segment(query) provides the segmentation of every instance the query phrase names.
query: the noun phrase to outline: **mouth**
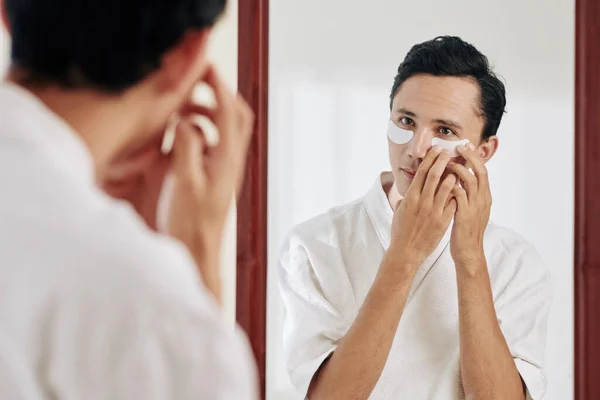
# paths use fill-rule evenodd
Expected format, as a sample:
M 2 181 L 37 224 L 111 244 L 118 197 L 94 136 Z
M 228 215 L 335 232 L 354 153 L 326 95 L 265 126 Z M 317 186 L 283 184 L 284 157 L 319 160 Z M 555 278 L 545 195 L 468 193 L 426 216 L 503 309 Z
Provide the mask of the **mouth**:
M 413 180 L 415 176 L 416 172 L 417 171 L 402 168 L 401 171 L 405 178 L 406 178 L 409 180 Z

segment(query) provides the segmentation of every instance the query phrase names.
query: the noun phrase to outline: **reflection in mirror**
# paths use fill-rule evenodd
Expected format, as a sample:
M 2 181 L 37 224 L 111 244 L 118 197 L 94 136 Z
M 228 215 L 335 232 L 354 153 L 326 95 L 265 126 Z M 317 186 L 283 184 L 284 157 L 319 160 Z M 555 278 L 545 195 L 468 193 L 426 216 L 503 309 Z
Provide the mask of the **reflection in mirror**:
M 444 399 L 483 398 L 491 392 L 500 397 L 563 400 L 573 398 L 573 261 L 573 201 L 574 51 L 573 0 L 484 2 L 427 0 L 422 2 L 354 1 L 287 0 L 270 2 L 269 187 L 269 261 L 267 345 L 267 400 L 340 398 L 405 399 Z

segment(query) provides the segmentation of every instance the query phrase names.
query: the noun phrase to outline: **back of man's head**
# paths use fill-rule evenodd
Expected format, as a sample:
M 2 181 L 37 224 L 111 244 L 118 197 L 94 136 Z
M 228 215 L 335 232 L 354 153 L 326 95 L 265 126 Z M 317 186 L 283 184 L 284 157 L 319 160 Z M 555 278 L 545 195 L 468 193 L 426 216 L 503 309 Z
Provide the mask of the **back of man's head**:
M 214 24 L 224 9 L 227 0 L 4 0 L 6 16 L 12 38 L 11 60 L 13 65 L 26 73 L 26 79 L 33 82 L 57 84 L 67 88 L 83 88 L 114 92 L 124 91 L 138 83 L 159 67 L 164 54 L 190 30 L 201 30 Z
M 485 124 L 482 136 L 484 140 L 496 134 L 505 111 L 506 101 L 505 86 L 492 70 L 488 61 L 487 57 L 470 44 L 458 37 L 448 36 L 443 36 L 413 46 L 400 65 L 392 87 L 391 96 L 392 101 L 403 83 L 411 77 L 420 74 L 427 74 L 437 76 L 445 76 L 470 78 L 477 82 L 480 89 L 479 111 L 485 120 Z

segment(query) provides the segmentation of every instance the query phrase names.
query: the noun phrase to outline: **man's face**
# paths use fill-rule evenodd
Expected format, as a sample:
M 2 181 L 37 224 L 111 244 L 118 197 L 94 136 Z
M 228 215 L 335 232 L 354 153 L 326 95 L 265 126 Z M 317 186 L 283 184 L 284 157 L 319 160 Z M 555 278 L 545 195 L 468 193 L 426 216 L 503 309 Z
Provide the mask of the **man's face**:
M 467 78 L 449 77 L 439 77 L 421 74 L 413 76 L 403 83 L 394 98 L 391 113 L 391 120 L 400 128 L 413 131 L 414 136 L 407 144 L 396 144 L 388 139 L 390 161 L 396 186 L 399 193 L 404 196 L 409 187 L 420 164 L 425 156 L 432 146 L 432 138 L 439 138 L 450 141 L 467 139 L 476 146 L 480 145 L 485 121 L 478 111 L 477 101 L 481 92 L 477 83 Z M 485 149 L 482 155 L 486 154 Z

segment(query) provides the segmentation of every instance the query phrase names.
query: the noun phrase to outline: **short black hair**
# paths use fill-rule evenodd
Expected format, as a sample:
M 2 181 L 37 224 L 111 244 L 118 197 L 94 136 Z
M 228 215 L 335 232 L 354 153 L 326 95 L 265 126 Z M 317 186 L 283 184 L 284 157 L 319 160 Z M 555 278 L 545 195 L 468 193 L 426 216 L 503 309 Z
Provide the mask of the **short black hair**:
M 223 12 L 227 0 L 4 0 L 12 37 L 11 62 L 25 71 L 27 80 L 57 84 L 69 88 L 88 88 L 111 92 L 120 92 L 138 83 L 159 67 L 164 54 L 190 30 L 199 30 L 212 26 Z
M 506 99 L 505 86 L 492 70 L 488 59 L 472 45 L 458 37 L 450 36 L 441 36 L 432 40 L 413 46 L 399 67 L 394 81 L 390 98 L 390 107 L 392 107 L 393 100 L 401 86 L 406 80 L 415 75 L 426 74 L 437 76 L 470 77 L 479 84 L 480 90 L 479 104 L 481 115 L 486 120 L 481 137 L 485 140 L 496 134 L 504 113 L 506 105 Z

